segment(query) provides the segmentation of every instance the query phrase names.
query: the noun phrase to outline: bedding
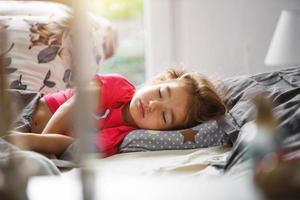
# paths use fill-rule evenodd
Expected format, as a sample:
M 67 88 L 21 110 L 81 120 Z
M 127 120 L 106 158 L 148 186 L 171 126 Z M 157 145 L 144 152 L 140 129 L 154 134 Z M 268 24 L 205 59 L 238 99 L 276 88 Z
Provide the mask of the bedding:
M 239 130 L 239 129 L 232 117 L 228 113 L 225 116 L 217 120 L 212 121 L 200 124 L 194 127 L 189 129 L 168 131 L 160 131 L 144 130 L 142 129 L 133 131 L 126 136 L 120 147 L 120 152 L 150 151 L 167 150 L 203 148 L 221 145 L 232 145 Z
M 254 124 L 253 118 L 255 114 L 255 110 L 251 100 L 256 95 L 264 94 L 272 99 L 275 104 L 274 111 L 280 119 L 279 125 L 283 147 L 290 152 L 288 156 L 294 158 L 299 156 L 300 122 L 300 67 L 294 67 L 271 72 L 237 77 L 224 80 L 228 89 L 226 101 L 230 106 L 229 113 L 241 130 L 237 138 L 233 140 L 233 148 L 227 148 L 223 146 L 196 149 L 164 151 L 138 152 L 124 153 L 96 161 L 91 165 L 95 167 L 95 183 L 96 187 L 95 194 L 97 198 L 106 200 L 117 199 L 186 199 L 195 200 L 200 198 L 209 199 L 230 199 L 234 200 L 245 199 L 264 199 L 259 191 L 253 183 L 253 166 L 250 159 L 246 159 L 247 145 L 245 147 L 245 138 L 249 140 L 247 134 L 253 134 L 256 130 L 248 124 Z M 35 178 L 30 182 L 28 192 L 33 200 L 44 197 L 50 185 L 57 186 L 58 194 L 49 194 L 49 199 L 60 199 L 59 194 L 64 193 L 64 199 L 80 199 L 78 176 L 80 172 L 76 170 L 57 178 Z M 59 190 L 63 185 L 67 185 L 69 187 Z M 43 192 L 36 190 L 37 185 Z
M 20 164 L 24 163 L 23 169 L 22 167 L 24 173 L 29 173 L 26 175 L 30 176 L 33 175 L 37 176 L 42 175 L 59 175 L 60 173 L 59 169 L 47 158 L 41 154 L 30 151 L 24 151 L 0 138 L 0 167 L 1 169 L 5 169 L 9 164 L 10 159 L 16 159 L 16 161 L 20 159 Z
M 118 199 L 123 198 L 142 199 L 180 199 L 184 197 L 190 199 L 198 199 L 202 197 L 209 199 L 223 198 L 230 199 L 261 199 L 253 183 L 253 174 L 251 161 L 245 156 L 248 146 L 243 144 L 245 135 L 256 131 L 248 124 L 253 122 L 255 110 L 251 100 L 256 94 L 263 94 L 271 98 L 275 104 L 274 110 L 280 121 L 281 142 L 284 148 L 290 152 L 289 157 L 299 158 L 299 154 L 294 149 L 299 149 L 300 129 L 300 67 L 293 67 L 272 72 L 236 77 L 223 80 L 228 90 L 225 100 L 230 107 L 228 112 L 229 120 L 214 122 L 216 131 L 222 127 L 222 133 L 228 136 L 229 141 L 233 143 L 233 148 L 222 146 L 192 149 L 137 152 L 124 153 L 91 162 L 91 166 L 95 167 L 96 187 L 102 189 L 95 192 L 103 199 Z M 61 178 L 35 178 L 29 185 L 28 194 L 34 199 L 39 199 L 49 192 L 49 185 L 64 193 L 72 196 L 54 196 L 62 193 L 52 193 L 45 198 L 54 199 L 74 199 L 80 197 L 78 182 L 79 170 L 75 169 L 63 174 Z M 79 154 L 75 144 L 70 146 L 64 156 L 68 160 L 74 159 L 72 152 Z M 70 180 L 66 187 L 62 187 L 61 180 Z M 242 192 L 232 194 L 232 187 Z M 236 138 L 236 130 L 242 130 Z M 226 123 L 234 123 L 234 128 Z M 72 166 L 69 162 L 65 166 Z M 119 192 L 111 192 L 112 189 Z M 77 194 L 75 198 L 71 195 Z M 65 164 L 61 162 L 61 167 Z
M 2 184 L 0 186 L 0 198 L 4 200 L 9 199 L 25 199 L 26 188 L 28 181 L 31 176 L 41 176 L 60 175 L 60 171 L 58 169 L 49 159 L 42 155 L 34 152 L 28 151 L 21 151 L 15 146 L 11 144 L 0 138 L 0 164 L 1 180 Z
M 12 128 L 13 130 L 27 133 L 31 132 L 32 116 L 39 101 L 39 100 L 42 96 L 42 94 L 38 92 L 29 91 L 23 90 L 18 90 L 10 89 L 5 92 L 12 101 L 13 115 L 14 115 L 13 119 L 15 119 L 12 124 Z
M 175 196 L 182 193 L 182 191 L 191 188 L 190 182 L 191 178 L 203 177 L 203 182 L 205 186 L 209 180 L 219 177 L 222 173 L 209 165 L 212 164 L 224 164 L 231 148 L 218 146 L 214 147 L 201 149 L 173 150 L 145 152 L 136 152 L 119 154 L 89 163 L 89 166 L 94 169 L 96 199 L 157 199 L 183 199 Z M 78 179 L 79 177 L 79 170 L 76 169 L 65 173 L 59 177 L 35 178 L 30 181 L 28 191 L 30 199 L 76 199 L 80 199 L 80 191 Z M 170 188 L 170 183 L 177 183 L 172 186 L 176 187 L 180 186 L 182 188 L 176 191 Z M 49 188 L 50 185 L 57 193 L 49 193 L 46 188 Z M 166 198 L 166 191 L 170 192 L 170 197 L 176 195 L 172 198 Z M 186 193 L 186 198 L 190 199 L 190 192 Z M 201 188 L 201 184 L 197 185 L 197 189 Z M 63 192 L 60 188 L 64 188 Z M 169 189 L 165 190 L 167 186 Z M 160 188 L 159 192 L 156 191 Z
M 202 148 L 220 145 L 229 145 L 236 144 L 236 139 L 240 130 L 247 121 L 251 121 L 255 113 L 255 109 L 251 100 L 254 95 L 263 93 L 273 98 L 277 105 L 275 110 L 284 110 L 278 114 L 282 115 L 286 112 L 291 112 L 299 109 L 299 104 L 295 102 L 291 104 L 296 98 L 299 98 L 297 84 L 299 87 L 299 67 L 295 67 L 274 72 L 264 73 L 258 75 L 237 77 L 224 80 L 228 92 L 225 98 L 226 102 L 230 107 L 229 111 L 224 117 L 214 121 L 201 124 L 191 129 L 171 131 L 158 131 L 136 130 L 127 135 L 119 148 L 121 153 L 141 151 L 149 151 L 172 150 Z M 295 115 L 287 121 L 281 119 L 285 125 L 283 126 L 294 131 L 299 127 L 297 123 L 299 116 Z M 65 154 L 68 160 L 78 160 L 77 144 L 73 144 Z M 286 142 L 297 141 L 297 135 L 288 138 Z M 295 96 L 293 101 L 287 102 L 279 99 L 286 98 L 291 98 Z
M 9 41 L 6 45 L 2 44 L 4 48 L 0 54 L 5 56 L 4 64 L 6 69 L 10 89 L 28 90 L 37 91 L 43 93 L 49 93 L 64 89 L 70 86 L 71 82 L 72 69 L 71 60 L 71 44 L 72 32 L 70 28 L 72 13 L 70 8 L 61 4 L 48 2 L 26 1 L 0 1 L 0 33 L 6 31 Z M 85 39 L 90 41 L 93 46 L 90 56 L 91 66 L 86 66 L 96 71 L 103 62 L 103 61 L 113 55 L 115 50 L 116 36 L 115 30 L 107 20 L 90 14 L 88 18 L 88 32 L 91 36 Z
M 240 129 L 245 123 L 254 119 L 255 113 L 255 107 L 252 102 L 252 98 L 256 95 L 263 95 L 274 100 L 276 106 L 275 111 L 280 117 L 280 121 L 285 124 L 287 130 L 297 131 L 297 124 L 300 120 L 298 114 L 292 115 L 296 117 L 289 117 L 289 119 L 285 119 L 290 114 L 299 108 L 299 102 L 295 99 L 299 98 L 300 71 L 298 66 L 292 68 L 252 75 L 246 75 L 222 80 L 224 87 L 227 91 L 225 97 L 225 101 L 228 106 L 228 113 L 222 118 L 214 121 L 203 123 L 193 128 L 184 130 L 166 131 L 136 130 L 126 136 L 120 147 L 120 152 L 148 151 L 178 149 L 187 149 L 209 147 L 219 145 L 231 145 L 235 143 Z
M 299 66 L 272 72 L 259 74 L 251 76 L 246 76 L 235 78 L 227 79 L 228 88 L 227 101 L 230 102 L 232 107 L 229 112 L 235 118 L 238 125 L 242 128 L 244 125 L 252 120 L 255 114 L 255 109 L 251 99 L 258 94 L 263 94 L 271 99 L 275 106 L 273 110 L 279 120 L 278 135 L 280 146 L 287 151 L 299 148 L 300 136 L 300 68 Z M 237 164 L 248 160 L 245 155 L 250 145 L 245 145 L 243 137 L 241 134 L 234 144 L 231 155 L 228 159 L 225 169 L 229 170 L 232 167 Z

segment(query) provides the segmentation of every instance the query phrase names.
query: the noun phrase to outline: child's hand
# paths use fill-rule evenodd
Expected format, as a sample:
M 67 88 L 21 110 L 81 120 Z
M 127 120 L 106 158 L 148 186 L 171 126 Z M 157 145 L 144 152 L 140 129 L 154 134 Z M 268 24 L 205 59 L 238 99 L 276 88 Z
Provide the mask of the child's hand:
M 74 142 L 74 139 L 68 136 L 56 134 L 44 134 L 24 133 L 13 133 L 3 137 L 3 139 L 7 140 L 8 142 L 12 143 L 22 149 L 35 151 L 44 154 L 53 154 L 57 156 L 61 155 L 70 144 Z
M 12 133 L 3 137 L 2 138 L 10 143 L 11 143 L 17 146 L 22 149 L 29 149 L 30 147 L 30 134 L 26 133 L 16 132 L 12 132 Z

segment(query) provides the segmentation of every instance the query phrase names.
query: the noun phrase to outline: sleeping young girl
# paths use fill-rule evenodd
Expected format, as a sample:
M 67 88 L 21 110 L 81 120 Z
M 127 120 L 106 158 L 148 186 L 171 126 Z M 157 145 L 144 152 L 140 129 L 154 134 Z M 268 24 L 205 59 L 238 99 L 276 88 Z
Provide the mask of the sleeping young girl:
M 95 97 L 98 103 L 94 109 L 95 111 L 95 117 L 98 129 L 96 132 L 96 142 L 97 149 L 101 152 L 104 157 L 110 156 L 118 153 L 118 147 L 129 132 L 138 129 L 167 130 L 189 128 L 206 121 L 218 118 L 226 112 L 226 107 L 212 82 L 202 75 L 196 72 L 190 72 L 179 69 L 170 69 L 160 74 L 142 88 L 138 89 L 124 77 L 116 74 L 108 75 L 96 75 L 89 85 L 89 91 L 94 99 Z M 62 154 L 69 145 L 74 142 L 74 136 L 71 131 L 72 123 L 72 116 L 75 108 L 74 104 L 76 97 L 74 88 L 46 95 L 39 99 L 30 120 L 31 126 L 27 133 L 12 132 L 4 138 L 9 141 L 15 141 L 16 144 L 21 147 L 25 146 L 31 150 L 42 153 L 59 155 Z

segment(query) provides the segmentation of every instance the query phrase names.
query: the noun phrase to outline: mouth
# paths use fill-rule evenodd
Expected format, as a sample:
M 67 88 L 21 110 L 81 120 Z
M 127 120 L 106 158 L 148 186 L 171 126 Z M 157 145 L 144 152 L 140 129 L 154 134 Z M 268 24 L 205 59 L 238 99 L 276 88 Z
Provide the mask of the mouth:
M 138 103 L 138 107 L 141 114 L 144 119 L 145 112 L 141 99 L 140 101 L 139 99 Z

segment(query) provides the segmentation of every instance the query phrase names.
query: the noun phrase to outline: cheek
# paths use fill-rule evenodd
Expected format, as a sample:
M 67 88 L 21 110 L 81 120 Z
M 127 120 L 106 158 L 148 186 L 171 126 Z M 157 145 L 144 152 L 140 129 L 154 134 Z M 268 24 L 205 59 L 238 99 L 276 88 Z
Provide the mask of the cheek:
M 162 128 L 161 125 L 160 121 L 161 123 L 159 116 L 155 115 L 153 115 L 149 116 L 146 120 L 144 120 L 145 127 L 146 125 L 148 129 L 160 129 Z
M 133 103 L 130 108 L 130 113 L 131 111 L 132 116 L 134 119 L 138 118 L 139 110 L 138 110 L 136 101 L 133 101 Z
M 135 119 L 136 123 L 140 128 L 147 129 L 152 129 L 156 128 L 157 130 L 157 125 L 158 123 L 157 124 L 157 120 L 158 122 L 157 117 L 153 116 L 154 115 L 150 116 L 146 117 L 147 118 L 143 118 L 138 114 L 137 114 Z

